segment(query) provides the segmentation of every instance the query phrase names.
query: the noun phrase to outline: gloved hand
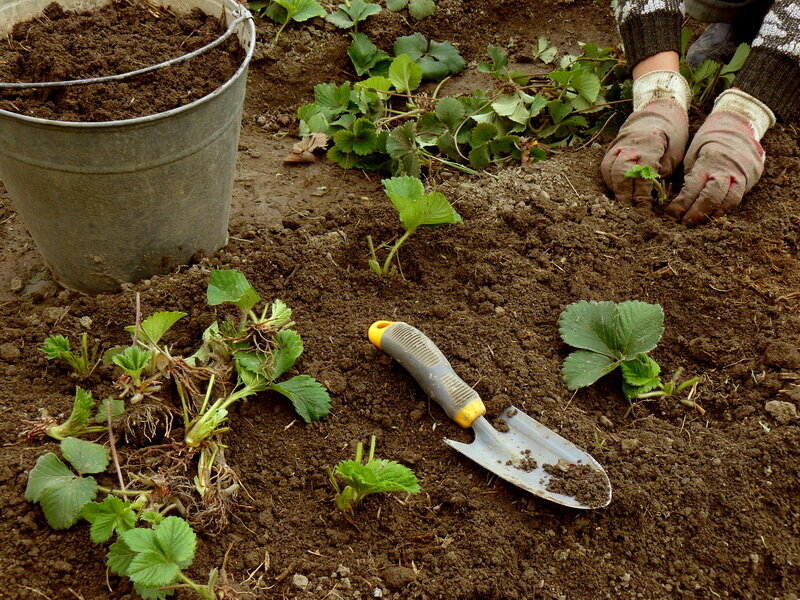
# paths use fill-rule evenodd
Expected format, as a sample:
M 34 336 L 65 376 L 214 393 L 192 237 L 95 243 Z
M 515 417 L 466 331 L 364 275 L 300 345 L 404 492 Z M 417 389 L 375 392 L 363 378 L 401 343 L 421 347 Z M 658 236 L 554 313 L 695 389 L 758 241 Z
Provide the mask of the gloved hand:
M 661 176 L 670 176 L 683 157 L 688 139 L 688 109 L 691 93 L 688 83 L 678 72 L 669 70 L 655 70 L 638 77 L 633 84 L 633 111 L 621 128 L 618 135 L 607 152 L 601 164 L 601 171 L 605 181 L 618 200 L 630 202 L 650 201 L 653 183 L 647 179 L 625 177 L 625 173 L 632 167 L 638 165 L 647 165 L 657 170 Z
M 653 101 L 631 114 L 621 128 L 618 135 L 607 152 L 601 164 L 601 172 L 606 183 L 618 200 L 626 202 L 650 201 L 653 187 L 652 181 L 646 179 L 625 177 L 625 173 L 632 167 L 639 164 L 652 166 L 662 176 L 670 175 L 683 158 L 688 139 L 689 127 L 687 112 L 680 104 L 673 100 L 662 99 Z
M 763 172 L 765 153 L 759 141 L 766 129 L 775 122 L 774 115 L 767 107 L 754 98 L 738 90 L 729 90 L 720 95 L 715 107 L 695 136 L 689 148 L 684 162 L 686 170 L 684 185 L 677 197 L 668 206 L 665 213 L 686 225 L 695 225 L 728 212 L 740 203 L 744 194 L 754 186 Z

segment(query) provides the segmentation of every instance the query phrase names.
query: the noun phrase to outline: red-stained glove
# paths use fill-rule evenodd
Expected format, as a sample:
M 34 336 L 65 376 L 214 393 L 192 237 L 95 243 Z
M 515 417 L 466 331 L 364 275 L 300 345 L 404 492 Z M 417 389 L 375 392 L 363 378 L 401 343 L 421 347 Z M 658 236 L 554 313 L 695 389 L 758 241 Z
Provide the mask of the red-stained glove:
M 632 167 L 639 164 L 648 165 L 656 169 L 661 176 L 670 176 L 683 157 L 688 139 L 689 122 L 686 112 L 675 100 L 660 99 L 652 101 L 630 115 L 621 128 L 618 135 L 607 152 L 601 164 L 601 172 L 606 183 L 619 201 L 630 202 L 651 201 L 653 182 L 646 179 L 625 177 L 625 173 Z
M 686 169 L 685 182 L 679 194 L 667 207 L 666 213 L 686 225 L 696 225 L 712 217 L 720 216 L 737 206 L 745 193 L 751 189 L 759 179 L 763 171 L 765 154 L 751 124 L 741 116 L 729 111 L 717 111 L 710 114 L 695 136 L 688 150 L 684 164 Z

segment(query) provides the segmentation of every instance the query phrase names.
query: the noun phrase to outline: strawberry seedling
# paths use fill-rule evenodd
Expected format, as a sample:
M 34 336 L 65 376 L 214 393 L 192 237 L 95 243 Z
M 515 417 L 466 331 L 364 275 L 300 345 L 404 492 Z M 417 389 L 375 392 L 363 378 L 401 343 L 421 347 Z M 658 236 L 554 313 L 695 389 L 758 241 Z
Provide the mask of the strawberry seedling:
M 326 21 L 342 29 L 347 29 L 352 28 L 355 32 L 359 23 L 365 20 L 370 16 L 377 14 L 381 12 L 381 7 L 377 4 L 368 1 L 360 0 L 350 0 L 341 4 L 331 13 L 326 16 Z
M 51 336 L 46 338 L 41 349 L 45 356 L 51 360 L 60 359 L 67 363 L 75 372 L 77 376 L 82 377 L 88 376 L 94 368 L 96 364 L 99 343 L 96 343 L 90 350 L 88 342 L 88 334 L 84 333 L 81 338 L 81 343 L 80 348 L 76 351 L 71 350 L 70 341 L 65 337 L 61 335 Z
M 266 16 L 280 25 L 274 39 L 274 44 L 278 40 L 285 27 L 291 22 L 303 22 L 316 17 L 324 17 L 326 13 L 325 9 L 315 0 L 257 0 L 249 3 L 249 7 L 258 15 Z
M 396 462 L 374 458 L 376 441 L 374 434 L 370 439 L 369 453 L 364 463 L 363 458 L 363 443 L 359 442 L 356 447 L 355 460 L 342 461 L 336 465 L 335 470 L 329 468 L 325 469 L 336 492 L 335 503 L 337 508 L 347 514 L 352 514 L 354 510 L 366 496 L 376 493 L 395 492 L 420 493 L 420 487 L 417 479 L 412 470 Z M 345 485 L 341 488 L 337 481 L 336 476 L 342 479 Z
M 669 195 L 664 181 L 656 170 L 652 167 L 648 165 L 635 165 L 628 170 L 625 174 L 625 178 L 642 179 L 651 182 L 659 200 L 663 202 L 668 200 Z
M 426 195 L 422 182 L 417 178 L 405 176 L 386 179 L 382 182 L 386 192 L 397 211 L 405 232 L 392 246 L 382 266 L 379 262 L 371 236 L 367 237 L 371 257 L 368 262 L 371 269 L 378 275 L 385 275 L 389 273 L 392 267 L 392 262 L 401 246 L 420 226 L 432 227 L 444 224 L 453 224 L 462 222 L 461 217 L 453 208 L 442 193 L 434 192 Z
M 417 20 L 421 20 L 434 14 L 436 10 L 436 0 L 386 0 L 387 9 L 394 12 L 398 12 L 407 8 L 410 15 Z

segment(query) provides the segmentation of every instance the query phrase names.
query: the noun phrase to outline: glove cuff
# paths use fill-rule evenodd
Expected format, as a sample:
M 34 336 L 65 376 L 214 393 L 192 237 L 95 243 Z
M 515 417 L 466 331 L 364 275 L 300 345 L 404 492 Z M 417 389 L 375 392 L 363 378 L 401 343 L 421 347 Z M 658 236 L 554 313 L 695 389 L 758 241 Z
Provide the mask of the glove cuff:
M 719 95 L 715 102 L 712 112 L 724 111 L 731 112 L 743 118 L 750 124 L 754 131 L 756 140 L 760 141 L 764 134 L 776 121 L 775 115 L 768 106 L 756 98 L 739 89 L 729 89 Z
M 656 100 L 671 100 L 677 103 L 688 113 L 689 104 L 691 99 L 691 89 L 685 78 L 678 72 L 666 70 L 656 70 L 641 76 L 633 82 L 633 111 L 635 112 L 641 109 L 647 104 Z

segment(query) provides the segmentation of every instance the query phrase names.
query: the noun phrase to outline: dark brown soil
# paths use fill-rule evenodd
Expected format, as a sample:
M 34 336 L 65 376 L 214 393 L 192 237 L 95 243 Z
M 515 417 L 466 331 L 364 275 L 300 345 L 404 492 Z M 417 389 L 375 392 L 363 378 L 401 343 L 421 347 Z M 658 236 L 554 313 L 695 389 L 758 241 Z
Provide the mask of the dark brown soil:
M 459 600 L 732 599 L 795 600 L 800 586 L 800 423 L 776 421 L 764 408 L 769 400 L 795 401 L 800 374 L 800 262 L 798 258 L 800 149 L 794 122 L 779 124 L 765 136 L 766 172 L 737 212 L 692 230 L 665 220 L 659 207 L 624 207 L 608 197 L 597 171 L 603 148 L 567 152 L 540 164 L 500 172 L 498 180 L 445 173 L 429 183 L 455 202 L 464 224 L 420 231 L 401 250 L 402 275 L 380 278 L 367 269 L 366 235 L 391 241 L 402 229 L 377 179 L 321 162 L 296 168 L 281 164 L 296 140 L 276 134 L 292 124 L 292 107 L 308 101 L 313 83 L 342 80 L 347 37 L 318 23 L 288 28 L 282 38 L 290 57 L 281 62 L 263 55 L 251 72 L 229 245 L 210 261 L 135 285 L 118 294 L 88 297 L 57 289 L 48 278 L 6 194 L 0 195 L 0 471 L 0 568 L 8 598 L 132 599 L 130 587 L 111 575 L 107 588 L 103 548 L 90 544 L 86 524 L 56 533 L 22 496 L 30 466 L 56 444 L 17 437 L 43 406 L 54 415 L 68 411 L 75 384 L 64 367 L 47 363 L 37 348 L 53 332 L 76 338 L 86 330 L 109 346 L 128 340 L 122 328 L 135 320 L 135 292 L 141 295 L 143 312 L 182 310 L 190 314 L 166 339 L 179 353 L 196 349 L 204 328 L 221 313 L 203 301 L 210 268 L 240 268 L 266 300 L 279 297 L 290 305 L 307 349 L 296 368 L 323 381 L 332 394 L 333 413 L 320 424 L 304 426 L 285 400 L 268 392 L 233 410 L 226 459 L 248 489 L 226 528 L 216 536 L 202 535 L 191 576 L 202 581 L 210 569 L 224 566 L 228 581 L 262 599 L 374 598 Z M 483 395 L 490 419 L 512 404 L 590 452 L 609 473 L 615 499 L 603 510 L 577 511 L 551 504 L 500 480 L 442 443 L 444 437 L 469 443 L 473 435 L 452 423 L 401 367 L 366 341 L 367 327 L 382 317 L 409 322 L 427 333 L 449 358 L 457 372 Z M 706 415 L 661 398 L 630 411 L 614 375 L 573 394 L 560 381 L 559 369 L 568 349 L 560 341 L 556 323 L 565 306 L 579 299 L 659 302 L 666 312 L 666 333 L 653 353 L 668 379 L 678 367 L 701 379 L 696 399 Z M 594 1 L 465 3 L 441 0 L 441 13 L 421 25 L 427 34 L 458 42 L 473 65 L 486 42 L 524 47 L 542 34 L 562 43 L 583 39 L 608 43 L 615 35 L 607 9 Z M 379 456 L 411 466 L 420 479 L 421 495 L 370 495 L 355 513 L 357 529 L 335 511 L 324 467 L 353 456 L 354 443 L 378 435 Z M 370 35 L 408 33 L 415 25 L 392 13 L 365 24 Z M 262 23 L 259 36 L 265 41 L 275 34 L 274 24 Z M 101 390 L 102 369 L 86 386 Z
M 547 464 L 542 467 L 551 477 L 546 486 L 547 491 L 573 497 L 583 505 L 591 507 L 599 507 L 604 505 L 608 498 L 608 487 L 605 476 L 602 472 L 587 465 L 555 465 Z
M 196 9 L 188 15 L 178 15 L 169 10 L 157 10 L 140 0 L 117 0 L 93 12 L 65 11 L 55 2 L 48 6 L 40 17 L 15 25 L 11 36 L 0 45 L 0 80 L 7 82 L 67 81 L 118 74 L 136 70 L 180 56 L 210 43 L 225 31 L 219 20 Z M 244 53 L 234 35 L 222 45 L 185 62 L 125 81 L 24 91 L 5 91 L 0 94 L 0 108 L 34 117 L 72 121 L 106 121 L 139 117 L 181 107 L 207 95 L 229 80 L 242 63 Z

